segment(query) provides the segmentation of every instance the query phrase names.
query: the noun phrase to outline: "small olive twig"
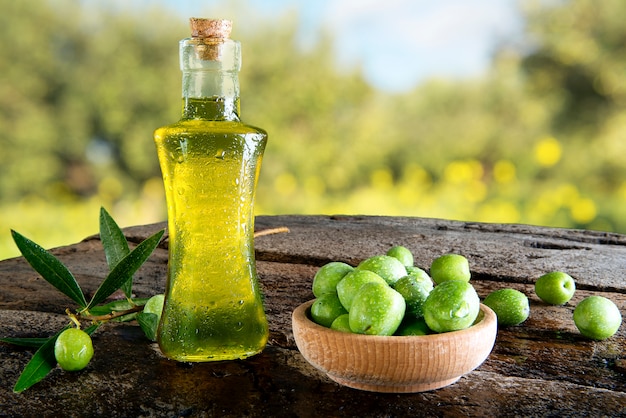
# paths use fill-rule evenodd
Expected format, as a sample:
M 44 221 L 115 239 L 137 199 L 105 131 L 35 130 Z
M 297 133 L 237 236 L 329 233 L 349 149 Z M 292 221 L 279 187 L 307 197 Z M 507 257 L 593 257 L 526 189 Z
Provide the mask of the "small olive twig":
M 129 314 L 143 311 L 144 307 L 143 305 L 138 305 L 126 310 L 113 312 L 103 315 L 94 315 L 78 313 L 79 314 L 74 314 L 68 308 L 66 311 L 71 320 L 80 328 L 80 320 L 86 320 L 94 322 L 103 322 L 112 320 Z M 281 233 L 288 233 L 289 229 L 286 227 L 278 227 L 259 231 L 254 233 L 254 237 L 258 237 L 263 236 Z
M 286 233 L 290 232 L 288 228 L 286 227 L 276 227 L 278 228 L 273 228 L 260 231 L 254 233 L 254 238 L 258 237 L 275 234 L 282 233 Z
M 80 329 L 80 325 L 79 318 L 75 314 L 71 312 L 69 308 L 67 308 L 66 311 L 66 313 L 74 324 L 75 324 L 76 327 Z
M 79 318 L 84 319 L 91 321 L 107 321 L 126 315 L 137 312 L 143 311 L 145 305 L 138 305 L 126 310 L 112 312 L 108 314 L 95 316 L 89 315 L 79 315 Z

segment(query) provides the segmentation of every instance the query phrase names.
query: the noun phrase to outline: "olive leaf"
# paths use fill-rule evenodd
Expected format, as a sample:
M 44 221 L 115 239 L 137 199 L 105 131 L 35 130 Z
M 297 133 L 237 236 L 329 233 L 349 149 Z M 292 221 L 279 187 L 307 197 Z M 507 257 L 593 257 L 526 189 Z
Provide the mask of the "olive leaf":
M 125 299 L 123 300 L 118 300 L 101 305 L 93 306 L 95 307 L 90 308 L 89 313 L 94 316 L 98 316 L 105 315 L 117 312 L 127 311 L 135 307 L 139 306 L 143 306 L 151 298 L 136 298 L 129 300 Z
M 50 253 L 34 242 L 15 231 L 11 230 L 14 241 L 24 257 L 33 268 L 47 281 L 64 294 L 69 297 L 83 308 L 87 307 L 87 303 L 83 293 L 74 276 L 63 263 Z
M 138 323 L 148 339 L 152 341 L 156 341 L 156 337 L 159 320 L 159 316 L 153 313 L 142 312 L 136 315 L 136 319 Z
M 109 270 L 111 270 L 125 257 L 130 253 L 130 249 L 127 240 L 119 226 L 105 209 L 101 207 L 99 220 L 100 228 L 100 237 L 104 250 Z M 127 281 L 121 287 L 125 295 L 129 300 L 131 298 L 132 284 L 132 274 L 130 274 Z
M 0 338 L 0 342 L 3 342 L 15 345 L 26 347 L 31 347 L 38 348 L 48 341 L 49 338 L 27 337 L 8 337 L 6 338 Z
M 88 309 L 104 301 L 109 296 L 123 285 L 139 268 L 147 259 L 157 246 L 165 231 L 161 230 L 151 236 L 142 242 L 126 256 L 120 260 L 110 272 L 101 284 L 87 306 Z
M 64 330 L 70 328 L 69 324 L 52 337 L 47 340 L 36 352 L 24 369 L 20 375 L 13 389 L 14 392 L 21 392 L 29 388 L 43 379 L 57 364 L 54 353 L 54 346 L 57 338 Z

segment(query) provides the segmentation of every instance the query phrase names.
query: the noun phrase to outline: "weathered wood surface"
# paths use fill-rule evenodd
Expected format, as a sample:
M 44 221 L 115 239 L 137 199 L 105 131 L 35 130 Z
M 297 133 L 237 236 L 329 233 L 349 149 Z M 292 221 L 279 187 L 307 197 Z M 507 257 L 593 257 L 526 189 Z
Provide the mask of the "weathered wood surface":
M 575 304 L 592 293 L 608 296 L 626 313 L 626 235 L 527 226 L 468 223 L 430 219 L 377 217 L 278 216 L 257 218 L 257 230 L 287 225 L 291 232 L 257 238 L 256 242 L 258 269 L 271 331 L 270 341 L 264 353 L 243 361 L 186 365 L 164 359 L 135 324 L 107 325 L 94 336 L 96 356 L 83 372 L 67 373 L 56 368 L 45 380 L 19 395 L 11 392 L 16 379 L 34 351 L 0 343 L 0 416 L 106 416 L 110 417 L 169 416 L 626 416 L 626 328 L 623 324 L 616 336 L 600 343 L 580 337 L 571 319 Z M 316 269 L 328 261 L 340 260 L 355 264 L 366 257 L 386 251 L 393 244 L 403 244 L 414 252 L 417 266 L 428 267 L 434 258 L 446 252 L 457 252 L 469 257 L 473 273 L 473 282 L 481 298 L 496 288 L 513 287 L 524 291 L 531 300 L 531 316 L 522 326 L 500 329 L 493 352 L 483 365 L 451 386 L 431 392 L 399 395 L 363 392 L 339 386 L 305 362 L 297 350 L 291 331 L 291 311 L 299 304 L 314 297 L 309 289 Z M 62 312 L 73 303 L 42 280 L 21 257 L 0 262 L 0 336 L 47 336 L 67 321 Z M 52 251 L 67 264 L 87 292 L 95 291 L 107 267 L 98 237 L 91 237 L 82 242 Z M 554 270 L 565 270 L 577 280 L 578 289 L 572 301 L 563 307 L 548 307 L 534 295 L 533 283 L 541 274 Z M 135 293 L 141 298 L 163 291 L 166 271 L 167 239 L 135 277 Z M 125 229 L 128 239 L 136 243 L 165 225 L 159 224 Z

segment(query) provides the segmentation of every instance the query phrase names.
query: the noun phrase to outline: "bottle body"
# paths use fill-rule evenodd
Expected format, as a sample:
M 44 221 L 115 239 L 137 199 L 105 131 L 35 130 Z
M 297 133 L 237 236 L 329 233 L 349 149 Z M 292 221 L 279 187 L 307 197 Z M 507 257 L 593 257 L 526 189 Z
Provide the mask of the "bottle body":
M 154 135 L 164 180 L 168 210 L 169 248 L 168 281 L 166 287 L 164 308 L 158 334 L 159 345 L 166 356 L 181 361 L 205 361 L 244 358 L 259 352 L 264 348 L 268 335 L 268 327 L 258 286 L 253 245 L 254 223 L 253 205 L 255 189 L 267 137 L 264 132 L 247 126 L 239 122 L 190 120 L 159 129 Z
M 155 130 L 154 138 L 163 178 L 167 203 L 169 239 L 168 273 L 164 306 L 157 334 L 157 340 L 164 355 L 175 360 L 189 362 L 216 361 L 246 358 L 259 352 L 264 348 L 268 338 L 268 327 L 257 277 L 254 249 L 254 196 L 267 136 L 263 130 L 241 123 L 239 116 L 239 99 L 237 74 L 240 65 L 239 44 L 229 39 L 209 37 L 205 38 L 189 38 L 181 41 L 181 68 L 183 72 L 183 107 L 181 121 Z

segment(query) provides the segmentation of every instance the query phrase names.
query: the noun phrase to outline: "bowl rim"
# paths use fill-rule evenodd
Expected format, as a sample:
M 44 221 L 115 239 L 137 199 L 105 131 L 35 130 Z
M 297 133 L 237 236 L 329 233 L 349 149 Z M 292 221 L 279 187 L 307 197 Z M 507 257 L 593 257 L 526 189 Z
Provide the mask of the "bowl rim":
M 433 342 L 440 339 L 447 339 L 481 331 L 492 326 L 494 322 L 497 324 L 497 317 L 494 311 L 490 308 L 481 302 L 478 316 L 474 324 L 467 328 L 460 330 L 423 335 L 407 336 L 401 336 L 397 335 L 387 336 L 350 333 L 331 329 L 316 323 L 310 318 L 310 308 L 316 299 L 313 299 L 303 303 L 294 309 L 292 316 L 292 327 L 297 323 L 312 329 L 312 331 L 337 336 L 341 335 L 356 341 L 364 340 L 382 343 L 387 341 L 396 343 L 421 341 L 428 342 Z

